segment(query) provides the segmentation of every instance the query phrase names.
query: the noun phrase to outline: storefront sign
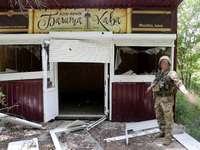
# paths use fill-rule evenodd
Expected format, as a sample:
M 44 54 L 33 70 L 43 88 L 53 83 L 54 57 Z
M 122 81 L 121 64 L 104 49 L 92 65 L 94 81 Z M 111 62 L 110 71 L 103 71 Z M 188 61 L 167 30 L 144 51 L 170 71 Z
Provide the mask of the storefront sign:
M 126 15 L 127 17 L 126 9 L 63 9 L 59 10 L 55 9 L 53 10 L 34 10 L 34 22 L 33 33 L 45 33 L 51 31 L 112 31 L 116 33 L 125 33 L 126 31 L 126 26 L 127 22 Z
M 4 12 L 0 12 L 0 32 L 6 33 L 7 32 L 28 32 L 28 12 L 19 12 L 12 10 L 5 10 Z
M 133 33 L 142 32 L 171 32 L 171 11 L 159 11 L 137 10 L 133 10 L 132 13 L 132 31 Z
M 36 33 L 47 33 L 51 31 L 110 31 L 116 33 L 171 33 L 171 10 L 132 10 L 132 8 L 121 9 L 117 8 L 115 9 L 57 9 L 49 10 L 51 9 L 43 10 L 34 10 L 30 8 L 28 12 L 19 12 L 12 10 L 7 10 L 0 13 L 0 32 L 5 33 L 17 32 Z

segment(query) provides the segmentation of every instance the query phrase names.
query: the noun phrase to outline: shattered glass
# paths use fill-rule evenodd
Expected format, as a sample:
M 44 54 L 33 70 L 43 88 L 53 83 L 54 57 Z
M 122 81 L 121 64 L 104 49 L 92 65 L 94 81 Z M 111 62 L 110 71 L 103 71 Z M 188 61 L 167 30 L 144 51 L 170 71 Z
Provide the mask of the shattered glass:
M 169 47 L 116 47 L 115 52 L 115 62 L 114 66 L 115 70 L 115 75 L 155 75 L 158 68 L 158 61 L 161 56 L 166 55 L 170 57 L 171 53 L 171 48 Z

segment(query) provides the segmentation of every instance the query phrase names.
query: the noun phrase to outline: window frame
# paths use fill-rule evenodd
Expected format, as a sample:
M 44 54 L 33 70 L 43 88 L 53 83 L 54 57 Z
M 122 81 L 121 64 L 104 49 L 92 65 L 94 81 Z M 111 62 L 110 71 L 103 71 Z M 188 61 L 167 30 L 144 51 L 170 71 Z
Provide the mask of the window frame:
M 172 71 L 174 68 L 174 46 L 175 48 L 174 40 L 176 39 L 176 35 L 174 34 L 125 34 L 127 35 L 114 34 L 113 37 L 114 41 L 114 45 L 112 54 L 111 59 L 111 67 L 112 65 L 111 72 L 111 76 L 112 81 L 110 82 L 152 82 L 155 77 L 155 75 L 116 75 L 114 74 L 115 56 L 115 46 L 128 46 L 151 47 L 167 47 L 171 48 L 170 57 L 172 63 L 171 68 Z
M 1 34 L 0 39 L 0 45 L 41 45 L 41 40 L 44 39 L 49 39 L 48 34 Z M 13 81 L 20 80 L 37 79 L 43 79 L 43 71 L 41 70 L 42 71 L 25 72 L 9 73 L 5 73 L 1 72 L 0 75 L 0 81 Z M 47 75 L 50 79 L 50 71 L 49 72 L 48 70 Z

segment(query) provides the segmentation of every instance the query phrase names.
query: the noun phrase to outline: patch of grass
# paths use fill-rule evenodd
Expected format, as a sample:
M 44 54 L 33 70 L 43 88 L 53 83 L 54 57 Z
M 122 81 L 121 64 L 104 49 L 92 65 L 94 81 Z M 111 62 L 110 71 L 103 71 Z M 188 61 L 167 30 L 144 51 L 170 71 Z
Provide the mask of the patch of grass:
M 190 103 L 186 96 L 179 91 L 178 91 L 176 95 L 176 97 L 175 120 L 177 123 L 181 123 L 182 124 L 186 127 L 188 134 L 189 134 L 194 138 L 199 141 L 200 141 L 200 104 L 199 106 L 200 101 L 198 101 L 198 104 L 194 104 Z M 197 97 L 199 98 L 198 95 Z

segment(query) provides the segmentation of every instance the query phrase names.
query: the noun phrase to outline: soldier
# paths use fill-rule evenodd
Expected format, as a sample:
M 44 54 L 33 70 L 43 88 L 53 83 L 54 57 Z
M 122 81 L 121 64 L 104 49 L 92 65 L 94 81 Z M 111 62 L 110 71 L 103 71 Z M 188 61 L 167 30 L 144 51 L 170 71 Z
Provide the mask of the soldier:
M 160 59 L 158 64 L 161 68 L 155 78 L 150 87 L 148 87 L 146 93 L 147 93 L 152 89 L 156 94 L 157 95 L 155 103 L 155 110 L 156 118 L 158 122 L 160 131 L 161 132 L 157 134 L 156 133 L 155 138 L 165 137 L 164 142 L 163 140 L 163 145 L 168 145 L 171 143 L 173 134 L 173 126 L 174 122 L 173 115 L 174 97 L 173 96 L 177 89 L 180 89 L 181 92 L 186 95 L 189 100 L 193 103 L 197 103 L 197 101 L 194 95 L 190 94 L 182 83 L 182 82 L 178 77 L 176 72 L 170 70 L 171 62 L 168 56 L 162 56 Z

